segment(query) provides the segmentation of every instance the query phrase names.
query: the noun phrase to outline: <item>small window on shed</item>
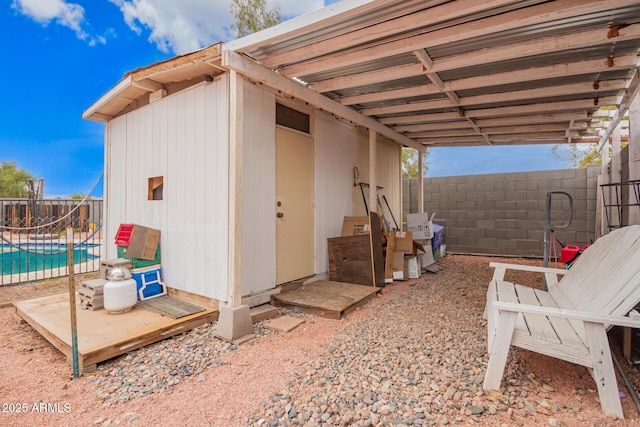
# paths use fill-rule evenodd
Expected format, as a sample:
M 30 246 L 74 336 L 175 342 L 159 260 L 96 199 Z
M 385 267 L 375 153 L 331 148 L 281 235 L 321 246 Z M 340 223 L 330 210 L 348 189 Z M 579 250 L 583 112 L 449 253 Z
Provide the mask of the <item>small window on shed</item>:
M 153 177 L 148 179 L 148 200 L 163 200 L 163 176 Z
M 310 132 L 310 117 L 309 115 L 286 106 L 281 104 L 276 104 L 276 124 L 300 131 L 309 134 Z

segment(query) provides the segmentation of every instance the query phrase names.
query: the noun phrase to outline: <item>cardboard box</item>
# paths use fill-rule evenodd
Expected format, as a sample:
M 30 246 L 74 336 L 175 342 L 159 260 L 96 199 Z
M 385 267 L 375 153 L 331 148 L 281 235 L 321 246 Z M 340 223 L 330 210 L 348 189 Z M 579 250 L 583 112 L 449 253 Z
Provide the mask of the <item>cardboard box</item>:
M 417 255 L 420 262 L 421 268 L 425 268 L 430 266 L 435 263 L 434 252 L 431 247 L 431 243 L 428 239 L 423 241 L 419 242 L 423 249 L 422 253 Z
M 389 234 L 393 234 L 395 242 L 394 250 L 400 252 L 411 253 L 413 250 L 413 235 L 411 231 L 404 232 L 387 233 Z
M 401 252 L 393 252 L 393 280 L 406 280 L 407 278 L 404 267 L 405 267 L 404 262 L 404 254 Z
M 149 228 L 135 224 L 133 229 L 126 252 L 127 258 L 137 258 L 147 260 L 154 260 L 156 256 L 157 251 L 160 240 L 160 230 Z
M 341 236 L 354 236 L 358 235 L 369 234 L 369 216 L 363 216 L 353 217 L 345 216 L 343 222 Z
M 407 229 L 413 233 L 413 239 L 419 240 L 430 239 L 433 237 L 434 230 L 433 229 L 433 219 L 435 216 L 435 212 L 430 216 L 426 213 L 417 213 L 407 214 Z

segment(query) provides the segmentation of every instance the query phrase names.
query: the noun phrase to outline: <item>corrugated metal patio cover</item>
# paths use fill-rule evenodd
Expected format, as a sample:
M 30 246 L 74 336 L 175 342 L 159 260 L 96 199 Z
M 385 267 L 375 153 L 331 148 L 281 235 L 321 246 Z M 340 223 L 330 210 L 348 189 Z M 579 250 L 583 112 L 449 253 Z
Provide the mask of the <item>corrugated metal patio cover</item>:
M 551 1 L 463 0 L 453 1 L 431 0 L 347 0 L 227 44 L 223 47 L 244 54 L 280 74 L 302 82 L 312 89 L 379 122 L 425 146 L 494 145 L 582 142 L 599 142 L 619 121 L 618 109 L 625 110 L 638 89 L 638 54 L 640 50 L 640 3 L 636 0 L 563 0 Z

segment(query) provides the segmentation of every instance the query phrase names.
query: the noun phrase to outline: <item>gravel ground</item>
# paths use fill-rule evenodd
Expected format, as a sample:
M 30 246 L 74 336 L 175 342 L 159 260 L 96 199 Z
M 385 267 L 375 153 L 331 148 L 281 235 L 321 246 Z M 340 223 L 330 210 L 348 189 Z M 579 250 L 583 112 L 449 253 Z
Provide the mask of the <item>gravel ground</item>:
M 486 287 L 491 275 L 487 257 L 449 256 L 437 262 L 444 268 L 439 274 L 425 274 L 421 279 L 387 285 L 376 299 L 339 321 L 280 311 L 284 314 L 306 318 L 305 324 L 286 334 L 273 333 L 257 323 L 256 338 L 238 346 L 212 339 L 213 323 L 100 364 L 97 372 L 73 380 L 61 354 L 27 325 L 20 325 L 10 316 L 9 309 L 0 310 L 0 361 L 4 378 L 0 385 L 0 399 L 5 410 L 0 416 L 0 425 L 183 426 L 340 426 L 442 425 L 531 426 L 639 426 L 639 415 L 629 396 L 622 399 L 626 420 L 614 420 L 602 416 L 594 383 L 586 369 L 522 350 L 511 350 L 501 392 L 485 393 L 481 387 L 486 365 L 486 323 L 482 318 Z M 513 273 L 507 279 L 528 283 L 540 282 L 532 273 Z M 26 404 L 27 412 L 8 411 L 10 403 Z M 626 367 L 633 382 L 640 385 L 638 369 Z M 36 411 L 40 404 L 50 405 L 47 411 Z M 516 260 L 537 265 L 540 261 Z M 627 392 L 619 379 L 620 391 Z

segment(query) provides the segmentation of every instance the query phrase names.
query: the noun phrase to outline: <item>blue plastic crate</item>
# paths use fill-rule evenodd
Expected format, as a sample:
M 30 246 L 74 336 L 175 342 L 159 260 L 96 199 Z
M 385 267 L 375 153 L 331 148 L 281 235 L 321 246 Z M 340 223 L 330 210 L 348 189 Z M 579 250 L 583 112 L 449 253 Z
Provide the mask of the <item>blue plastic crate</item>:
M 135 268 L 131 270 L 132 278 L 136 281 L 138 297 L 139 300 L 143 300 L 167 294 L 166 287 L 161 278 L 161 265 L 153 265 L 142 268 Z
M 432 239 L 431 244 L 433 250 L 439 249 L 442 244 L 443 244 L 444 238 L 444 226 L 439 225 L 434 223 L 433 225 L 434 235 Z

